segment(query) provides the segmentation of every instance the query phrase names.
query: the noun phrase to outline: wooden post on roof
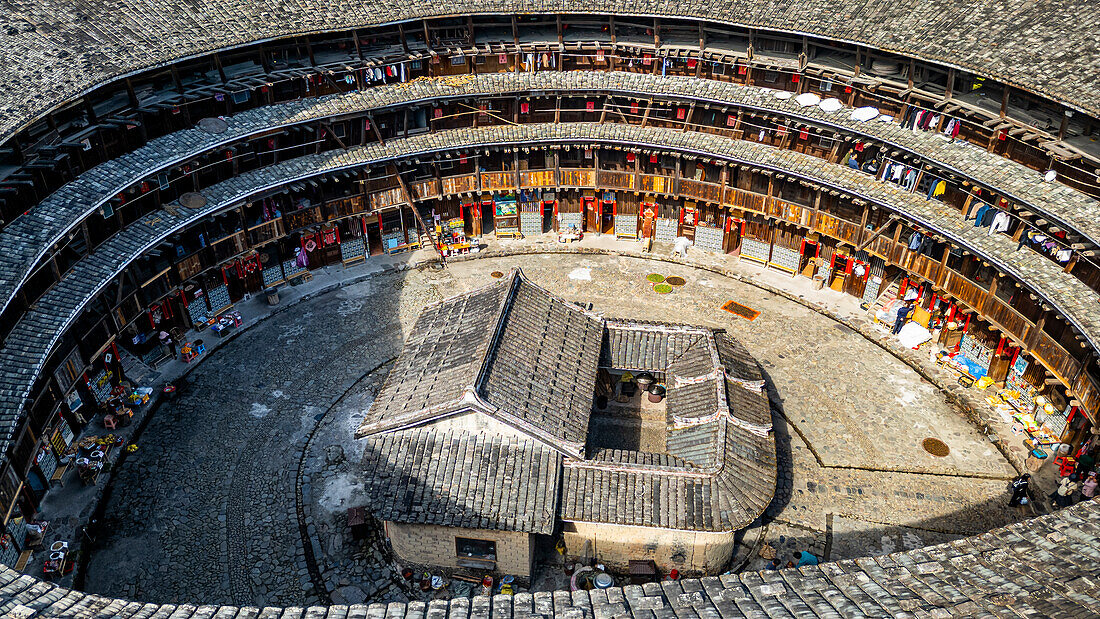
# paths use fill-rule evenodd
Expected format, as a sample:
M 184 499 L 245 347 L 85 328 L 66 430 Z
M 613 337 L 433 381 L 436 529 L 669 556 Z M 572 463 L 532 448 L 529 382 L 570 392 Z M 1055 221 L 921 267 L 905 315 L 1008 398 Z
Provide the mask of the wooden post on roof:
M 646 127 L 652 106 L 653 102 L 650 98 L 647 102 L 647 106 L 642 118 L 641 127 Z
M 399 38 L 401 39 L 401 44 L 404 52 L 407 54 L 410 52 L 408 45 L 404 28 L 403 24 L 399 22 L 397 25 L 398 29 Z M 356 47 L 357 53 L 360 50 L 358 42 L 357 42 Z M 355 39 L 358 39 L 357 35 Z

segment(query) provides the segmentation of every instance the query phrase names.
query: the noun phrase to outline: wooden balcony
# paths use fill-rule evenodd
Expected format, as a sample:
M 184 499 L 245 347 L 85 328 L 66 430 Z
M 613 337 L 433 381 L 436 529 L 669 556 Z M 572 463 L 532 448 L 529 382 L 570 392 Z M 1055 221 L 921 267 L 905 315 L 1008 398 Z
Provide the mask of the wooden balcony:
M 689 179 L 681 179 L 679 185 L 679 192 L 682 196 L 713 203 L 720 203 L 722 196 L 722 187 L 715 183 L 711 183 Z
M 436 179 L 428 179 L 426 180 L 416 181 L 409 184 L 409 190 L 415 200 L 425 200 L 437 198 L 441 196 L 439 184 Z
M 565 187 L 590 188 L 595 188 L 596 184 L 596 173 L 594 169 L 560 169 L 560 186 Z
M 673 193 L 673 178 L 668 176 L 654 175 L 645 175 L 641 177 L 641 188 L 644 192 L 671 194 Z
M 481 186 L 483 191 L 513 191 L 516 189 L 514 172 L 480 172 Z
M 473 174 L 468 174 L 442 178 L 442 191 L 443 195 L 454 195 L 462 193 L 477 192 L 477 177 Z
M 251 246 L 256 246 L 278 238 L 284 235 L 282 224 L 282 218 L 278 218 L 252 227 L 248 229 L 248 241 Z
M 378 210 L 406 204 L 399 186 L 394 188 L 388 189 L 370 195 L 370 203 L 372 210 Z
M 551 188 L 556 186 L 556 180 L 554 170 L 544 169 L 542 170 L 528 170 L 520 172 L 520 184 L 521 188 Z
M 635 188 L 635 176 L 633 172 L 619 171 L 610 171 L 600 170 L 598 173 L 598 184 L 601 188 L 617 190 L 631 190 Z

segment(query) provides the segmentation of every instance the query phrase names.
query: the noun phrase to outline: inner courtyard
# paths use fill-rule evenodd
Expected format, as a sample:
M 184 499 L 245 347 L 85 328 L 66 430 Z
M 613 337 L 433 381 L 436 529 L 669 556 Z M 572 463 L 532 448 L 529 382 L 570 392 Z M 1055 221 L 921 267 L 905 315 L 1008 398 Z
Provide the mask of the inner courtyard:
M 678 322 L 722 329 L 741 342 L 758 361 L 766 381 L 777 448 L 778 480 L 774 499 L 763 516 L 743 533 L 729 569 L 762 569 L 768 561 L 758 555 L 763 544 L 789 554 L 807 550 L 826 561 L 883 554 L 970 536 L 1016 521 L 1025 516 L 1006 504 L 1005 486 L 1016 473 L 1001 453 L 940 390 L 894 353 L 854 330 L 872 320 L 855 299 L 830 290 L 778 292 L 768 273 L 746 264 L 742 277 L 729 277 L 687 265 L 615 255 L 529 253 L 452 262 L 446 269 L 365 270 L 361 281 L 289 306 L 248 329 L 193 369 L 176 401 L 163 403 L 140 438 L 140 449 L 121 466 L 103 513 L 105 536 L 97 542 L 88 565 L 86 588 L 97 593 L 166 603 L 198 597 L 216 603 L 264 606 L 409 600 L 409 593 L 380 548 L 380 530 L 356 540 L 347 528 L 346 511 L 361 505 L 363 443 L 352 437 L 403 344 L 403 337 L 425 305 L 480 288 L 517 266 L 535 284 L 610 319 Z M 595 409 L 594 422 L 622 445 L 656 445 L 650 403 L 618 402 L 613 391 L 605 414 Z M 562 571 L 551 546 L 540 553 L 532 589 L 560 588 Z M 671 294 L 656 294 L 647 275 L 681 276 L 686 282 Z M 720 309 L 731 299 L 761 312 L 752 322 Z M 921 447 L 928 437 L 944 441 L 950 452 L 936 457 Z M 538 239 L 512 242 L 502 249 L 538 251 Z M 203 451 L 222 455 L 217 459 L 199 457 Z M 845 321 L 839 322 L 823 313 L 824 307 Z

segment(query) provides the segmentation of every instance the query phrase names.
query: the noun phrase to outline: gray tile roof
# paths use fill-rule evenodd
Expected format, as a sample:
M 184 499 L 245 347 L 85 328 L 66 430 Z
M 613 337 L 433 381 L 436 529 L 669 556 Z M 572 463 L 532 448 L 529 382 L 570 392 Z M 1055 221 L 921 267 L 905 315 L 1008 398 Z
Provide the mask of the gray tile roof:
M 0 367 L 4 368 L 0 390 L 0 449 L 6 449 L 18 424 L 25 398 L 57 338 L 75 319 L 84 305 L 130 262 L 173 233 L 214 212 L 236 204 L 255 193 L 315 175 L 411 156 L 426 155 L 474 146 L 566 143 L 577 144 L 635 145 L 691 153 L 779 171 L 852 194 L 891 210 L 963 247 L 1034 290 L 1081 331 L 1092 346 L 1100 350 L 1100 306 L 1097 293 L 1056 264 L 1031 251 L 1018 251 L 1008 235 L 991 235 L 960 220 L 957 210 L 886 183 L 879 183 L 864 174 L 802 154 L 750 142 L 735 142 L 721 136 L 659 128 L 583 123 L 563 123 L 459 129 L 423 134 L 391 142 L 305 156 L 243 174 L 204 190 L 208 205 L 199 209 L 181 208 L 175 216 L 161 210 L 145 217 L 101 245 L 95 253 L 78 262 L 64 280 L 48 292 L 22 317 L 0 351 Z
M 269 609 L 269 616 L 295 617 L 304 615 L 317 619 L 671 619 L 792 619 L 796 617 L 1031 617 L 1035 618 L 1092 617 L 1100 613 L 1100 589 L 1094 583 L 1100 568 L 1100 502 L 1091 501 L 972 537 L 915 550 L 769 572 L 752 572 L 588 591 L 551 591 L 421 602 L 285 609 Z M 199 606 L 204 600 L 193 600 L 191 604 L 143 604 L 62 589 L 0 566 L 0 614 L 11 612 L 19 604 L 39 613 L 37 617 L 64 619 L 133 619 L 150 616 L 195 619 L 213 617 L 256 617 L 260 609 L 228 606 Z
M 666 323 L 609 320 L 606 325 L 605 340 L 601 350 L 600 367 L 624 370 L 664 371 L 673 360 L 678 359 L 689 346 L 705 337 L 705 331 L 697 327 L 688 327 L 667 323 L 668 329 L 654 328 L 658 326 L 666 326 Z
M 110 3 L 73 3 L 67 0 L 5 0 L 0 5 L 0 54 L 6 69 L 0 76 L 0 139 L 53 108 L 113 78 L 164 65 L 183 58 L 269 39 L 316 32 L 344 30 L 423 17 L 546 12 L 702 17 L 731 24 L 811 35 L 884 49 L 964 69 L 1031 90 L 1100 116 L 1100 95 L 1093 86 L 1100 81 L 1100 46 L 1095 37 L 1097 19 L 1088 2 L 1062 2 L 1048 6 L 1022 0 L 962 4 L 933 0 L 867 5 L 862 2 L 813 0 L 780 3 L 713 0 L 706 2 L 641 0 L 628 6 L 614 0 L 496 1 L 457 0 L 445 4 L 417 1 L 383 5 L 334 0 L 322 6 L 299 0 L 261 8 L 244 0 L 219 1 L 217 10 L 157 0 L 122 0 Z
M 135 151 L 98 165 L 63 187 L 0 231 L 0 246 L 7 248 L 0 256 L 0 308 L 5 307 L 38 259 L 55 243 L 107 200 L 157 172 L 226 144 L 270 129 L 383 107 L 441 98 L 537 91 L 598 91 L 637 95 L 693 99 L 773 113 L 878 140 L 998 191 L 1062 226 L 1074 230 L 1100 244 L 1100 202 L 1059 183 L 1042 183 L 1036 171 L 965 142 L 948 142 L 933 133 L 905 130 L 895 123 L 862 123 L 848 119 L 848 109 L 829 114 L 815 107 L 802 107 L 792 100 L 779 100 L 767 89 L 689 77 L 648 75 L 634 73 L 579 71 L 562 72 L 551 71 L 535 73 L 499 73 L 376 86 L 366 90 L 308 99 L 252 109 L 228 118 L 228 131 L 215 135 L 196 129 L 179 131 L 154 140 Z
M 465 431 L 415 428 L 368 438 L 363 458 L 365 506 L 378 518 L 391 521 L 469 528 L 517 531 L 551 535 L 556 523 L 558 490 L 562 455 L 536 440 Z
M 700 449 L 714 449 L 713 461 L 705 462 L 706 467 L 661 468 L 626 461 L 586 461 L 566 460 L 564 467 L 561 514 L 563 520 L 687 530 L 732 532 L 748 526 L 762 513 L 773 498 L 776 480 L 775 442 L 771 434 L 763 436 L 747 431 L 723 417 L 703 425 L 705 429 L 695 429 L 696 436 L 714 447 L 704 446 Z
M 491 405 L 520 419 L 527 425 L 549 434 L 555 439 L 576 445 L 582 454 L 595 390 L 597 363 L 603 331 L 603 321 L 521 278 L 517 284 L 486 370 L 483 392 L 485 398 Z
M 422 311 L 406 339 L 402 351 L 367 413 L 359 431 L 361 436 L 419 423 L 462 408 L 465 390 L 475 390 L 478 377 L 493 339 L 495 328 L 513 284 L 514 272 L 505 279 L 471 292 L 430 305 Z
M 748 393 L 735 412 L 727 405 L 725 375 L 712 329 L 664 323 L 651 323 L 611 320 L 608 325 L 602 358 L 605 368 L 648 370 L 664 378 L 667 390 L 667 456 L 619 450 L 604 450 L 588 461 L 566 459 L 563 481 L 562 520 L 705 531 L 734 531 L 751 523 L 771 502 L 776 480 L 775 444 L 766 399 Z M 748 355 L 745 349 L 725 335 L 724 348 Z M 761 407 L 767 419 L 765 424 L 743 422 L 746 417 L 759 421 Z
M 358 431 L 360 437 L 417 425 L 457 412 L 475 411 L 487 414 L 568 454 L 583 456 L 603 326 L 602 320 L 526 281 L 517 269 L 502 281 L 428 307 L 416 323 L 398 359 Z
M 286 609 L 268 608 L 266 616 L 296 617 L 303 614 L 319 619 L 497 619 L 504 617 L 532 619 L 575 619 L 582 617 L 653 619 L 658 616 L 724 619 L 809 616 L 936 617 L 1010 616 L 1045 617 L 1093 617 L 1100 611 L 1100 589 L 1094 584 L 1100 569 L 1100 501 L 1087 501 L 1051 514 L 1016 523 L 965 539 L 909 551 L 771 572 L 753 572 L 574 593 L 563 591 L 401 604 L 380 604 Z M 40 617 L 63 619 L 125 619 L 154 616 L 194 619 L 211 617 L 256 617 L 259 608 L 207 605 L 199 598 L 180 604 L 155 604 L 116 599 L 61 588 L 0 565 L 0 617 L 26 607 Z

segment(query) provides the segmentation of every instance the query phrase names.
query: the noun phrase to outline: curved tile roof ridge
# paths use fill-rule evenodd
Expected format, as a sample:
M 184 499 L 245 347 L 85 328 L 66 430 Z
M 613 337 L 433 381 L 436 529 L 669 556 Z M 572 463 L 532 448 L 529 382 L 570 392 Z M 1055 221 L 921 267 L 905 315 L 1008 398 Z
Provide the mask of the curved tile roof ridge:
M 896 213 L 954 242 L 1031 287 L 1081 331 L 1094 349 L 1100 350 L 1100 306 L 1097 293 L 1056 264 L 1031 251 L 1016 251 L 1016 243 L 1003 234 L 990 235 L 983 229 L 960 224 L 955 208 L 905 191 L 892 184 L 878 182 L 863 173 L 807 155 L 753 142 L 733 141 L 721 136 L 661 128 L 589 123 L 554 124 L 550 123 L 446 130 L 339 151 L 308 155 L 243 174 L 206 189 L 207 205 L 200 209 L 180 208 L 175 215 L 161 210 L 142 218 L 102 244 L 95 253 L 77 262 L 67 276 L 49 291 L 17 323 L 0 352 L 0 367 L 5 368 L 6 388 L 0 392 L 0 448 L 6 449 L 25 401 L 47 355 L 64 330 L 76 319 L 85 303 L 132 261 L 175 231 L 257 193 L 323 173 L 357 168 L 375 163 L 478 146 L 554 143 L 632 144 L 723 159 L 786 173 L 859 197 Z
M 150 141 L 147 145 L 90 169 L 0 230 L 0 244 L 8 249 L 0 255 L 0 310 L 6 307 L 41 256 L 84 218 L 120 192 L 165 168 L 174 166 L 207 151 L 268 130 L 395 105 L 443 98 L 550 89 L 582 89 L 648 96 L 680 97 L 768 112 L 781 112 L 795 119 L 852 132 L 914 154 L 1023 203 L 1049 219 L 1079 232 L 1100 246 L 1100 202 L 1059 183 L 1044 183 L 1036 171 L 963 141 L 948 141 L 934 132 L 910 131 L 895 123 L 853 121 L 848 118 L 849 107 L 833 113 L 774 98 L 771 89 L 739 85 L 701 78 L 593 71 L 549 72 L 529 73 L 499 73 L 417 80 L 261 107 L 228 117 L 229 131 L 213 135 L 197 128 L 185 129 Z M 158 161 L 157 167 L 149 168 L 148 161 Z
M 500 617 L 617 617 L 623 619 L 651 619 L 656 615 L 719 618 L 820 616 L 921 617 L 1021 616 L 1038 617 L 1093 616 L 1100 613 L 1100 592 L 1094 577 L 1100 570 L 1100 502 L 1093 500 L 968 538 L 908 551 L 774 571 L 752 572 L 577 592 L 551 591 L 416 602 L 285 609 L 203 604 L 202 600 L 181 604 L 148 604 L 64 589 L 0 565 L 0 614 L 37 613 L 33 616 L 60 619 L 127 619 L 150 616 L 190 619 L 221 617 L 303 616 L 315 619 L 359 619 L 386 617 L 390 619 L 492 619 Z
M 331 0 L 322 9 L 302 0 L 265 5 L 262 10 L 248 0 L 222 0 L 216 6 L 169 3 L 165 0 L 122 0 L 110 3 L 76 2 L 70 0 L 0 1 L 0 54 L 8 70 L 0 74 L 0 141 L 57 106 L 114 79 L 212 52 L 290 36 L 339 31 L 431 17 L 547 13 L 703 18 L 712 22 L 805 35 L 864 45 L 971 71 L 1050 97 L 1100 117 L 1100 93 L 1094 87 L 1100 80 L 1100 45 L 1097 41 L 1098 18 L 1090 3 L 1060 0 L 1041 5 L 1025 0 L 980 0 L 965 3 L 919 0 L 910 3 L 809 0 L 709 0 L 705 6 L 682 0 L 640 0 L 627 7 L 615 0 L 502 0 L 489 4 L 475 0 L 393 2 L 365 4 L 347 0 Z

